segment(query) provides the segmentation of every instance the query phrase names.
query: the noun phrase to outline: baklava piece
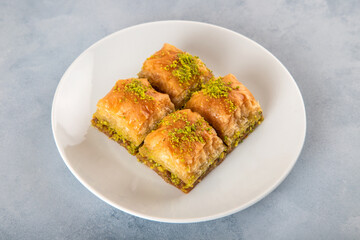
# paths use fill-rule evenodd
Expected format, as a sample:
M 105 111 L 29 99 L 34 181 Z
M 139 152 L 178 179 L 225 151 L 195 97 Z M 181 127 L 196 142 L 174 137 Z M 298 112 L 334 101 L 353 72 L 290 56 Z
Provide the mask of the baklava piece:
M 131 154 L 135 155 L 139 147 L 142 143 L 148 133 L 153 130 L 160 121 L 168 114 L 174 111 L 174 107 L 168 95 L 160 93 L 154 90 L 146 79 L 142 79 L 130 78 L 132 79 L 118 80 L 115 85 L 108 94 L 97 103 L 97 111 L 93 114 L 92 125 L 126 148 Z
M 263 121 L 262 109 L 251 93 L 243 84 L 238 81 L 234 75 L 229 74 L 224 77 L 213 78 L 203 85 L 202 90 L 193 94 L 191 98 L 187 103 L 185 107 L 197 112 L 202 116 L 214 127 L 220 137 L 228 147 L 228 152 L 234 149 L 247 135 L 253 131 L 255 127 Z
M 217 135 L 214 129 L 198 114 L 187 109 L 174 112 L 163 119 L 156 130 L 151 132 L 145 139 L 143 145 L 139 150 L 138 159 L 156 172 L 166 181 L 186 193 L 190 191 L 212 170 L 224 160 L 224 152 L 226 148 L 222 141 Z
M 162 49 L 155 53 L 144 62 L 142 69 L 138 75 L 140 77 L 147 78 L 153 87 L 160 92 L 167 93 L 177 109 L 181 108 L 190 97 L 193 92 L 199 90 L 202 84 L 211 78 L 213 75 L 212 73 L 199 58 L 181 50 L 169 44 L 165 43 Z

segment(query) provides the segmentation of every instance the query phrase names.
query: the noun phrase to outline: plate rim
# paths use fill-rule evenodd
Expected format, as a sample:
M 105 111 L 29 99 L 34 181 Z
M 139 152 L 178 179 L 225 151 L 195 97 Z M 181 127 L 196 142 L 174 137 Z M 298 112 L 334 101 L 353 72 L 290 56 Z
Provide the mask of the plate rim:
M 260 201 L 276 189 L 286 178 L 294 167 L 302 152 L 306 137 L 307 131 L 306 110 L 302 94 L 295 80 L 287 68 L 283 65 L 279 59 L 264 47 L 255 41 L 239 33 L 221 26 L 203 22 L 184 20 L 164 20 L 162 21 L 154 21 L 142 23 L 123 28 L 108 35 L 100 39 L 81 52 L 81 54 L 77 57 L 72 62 L 67 68 L 57 85 L 52 102 L 51 115 L 51 125 L 53 137 L 58 151 L 66 166 L 79 182 L 93 194 L 109 205 L 126 213 L 134 216 L 153 221 L 168 223 L 192 223 L 210 221 L 231 215 L 241 211 L 251 206 Z M 262 194 L 248 202 L 238 207 L 219 213 L 204 217 L 182 218 L 168 218 L 152 216 L 138 212 L 134 210 L 126 208 L 109 200 L 82 179 L 70 165 L 68 160 L 59 146 L 59 143 L 56 136 L 55 125 L 55 107 L 61 87 L 65 81 L 65 79 L 73 65 L 75 65 L 82 57 L 85 54 L 90 50 L 113 36 L 139 27 L 143 27 L 147 25 L 166 24 L 178 24 L 180 23 L 202 25 L 231 33 L 246 39 L 271 56 L 291 78 L 291 82 L 295 85 L 298 97 L 300 97 L 303 116 L 304 129 L 303 130 L 303 136 L 301 140 L 301 146 L 298 151 L 297 155 L 287 169 L 277 181 L 266 189 Z

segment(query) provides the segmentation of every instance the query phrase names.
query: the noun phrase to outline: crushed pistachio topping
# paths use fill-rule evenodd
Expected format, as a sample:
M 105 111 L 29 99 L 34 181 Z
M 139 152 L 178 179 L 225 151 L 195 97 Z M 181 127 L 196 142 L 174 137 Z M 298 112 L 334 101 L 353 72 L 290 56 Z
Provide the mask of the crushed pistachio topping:
M 234 112 L 235 111 L 237 107 L 236 106 L 231 100 L 227 98 L 226 100 L 225 98 L 225 103 L 226 101 L 228 105 L 228 109 L 230 113 Z
M 170 140 L 171 143 L 173 147 L 181 147 L 181 145 L 185 144 L 189 144 L 193 142 L 199 142 L 203 143 L 205 142 L 202 136 L 196 132 L 197 128 L 195 124 L 190 124 L 192 125 L 187 125 L 183 128 L 175 128 L 169 132 Z
M 203 92 L 207 95 L 213 98 L 215 98 L 228 97 L 229 93 L 232 89 L 230 86 L 230 84 L 227 84 L 224 82 L 222 77 L 217 77 L 219 78 L 213 78 L 209 80 L 209 82 L 203 85 Z
M 167 118 L 162 119 L 159 124 L 162 124 L 166 126 L 172 125 L 174 123 L 180 120 L 184 121 L 186 124 L 190 124 L 189 120 L 188 122 L 186 115 L 188 114 L 185 112 L 181 112 L 183 113 L 178 112 L 174 112 L 170 114 L 169 114 Z
M 180 84 L 186 84 L 188 85 L 191 80 L 196 76 L 200 76 L 200 71 L 197 62 L 198 57 L 196 56 L 192 56 L 191 54 L 187 53 L 179 53 L 176 60 L 175 60 L 170 64 L 164 67 L 165 70 L 169 71 L 171 70 L 172 75 L 179 79 Z
M 229 108 L 227 108 L 230 113 L 234 112 L 237 108 L 233 101 L 232 102 L 229 98 L 229 92 L 234 89 L 238 89 L 236 87 L 234 88 L 231 87 L 231 83 L 230 82 L 226 83 L 221 76 L 217 78 L 211 78 L 208 83 L 204 84 L 203 83 L 203 87 L 202 92 L 209 97 L 218 99 L 219 98 L 225 98 L 225 102 L 227 103 L 228 107 Z
M 166 117 L 166 118 L 162 120 L 161 125 L 165 126 L 169 126 L 179 121 L 183 122 L 183 126 L 176 128 L 172 128 L 168 133 L 169 138 L 171 145 L 174 149 L 179 149 L 180 153 L 185 152 L 190 152 L 194 150 L 191 147 L 192 143 L 206 143 L 202 135 L 201 136 L 201 131 L 204 131 L 210 128 L 203 118 L 198 119 L 195 123 L 190 122 L 187 117 L 187 112 L 174 112 Z
M 138 98 L 136 98 L 135 97 L 134 101 L 137 102 L 139 97 L 139 99 L 146 100 L 153 100 L 155 99 L 151 96 L 147 94 L 147 91 L 152 88 L 149 86 L 144 85 L 140 80 L 133 78 L 130 83 L 126 83 L 125 87 L 125 91 L 135 94 Z

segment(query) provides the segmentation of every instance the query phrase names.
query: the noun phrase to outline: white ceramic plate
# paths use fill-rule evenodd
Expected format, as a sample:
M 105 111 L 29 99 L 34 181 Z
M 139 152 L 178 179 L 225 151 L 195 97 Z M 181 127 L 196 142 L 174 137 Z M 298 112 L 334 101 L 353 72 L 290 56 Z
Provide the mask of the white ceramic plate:
M 253 41 L 235 32 L 216 26 L 197 22 L 179 21 L 164 21 L 137 25 L 112 34 L 97 42 L 80 55 L 66 71 L 59 84 L 54 97 L 52 112 L 52 124 L 54 137 L 59 151 L 67 166 L 80 182 L 94 194 L 109 204 L 125 212 L 147 219 L 166 222 L 194 222 L 210 220 L 229 215 L 252 205 L 274 190 L 286 177 L 294 165 L 301 151 L 304 142 L 306 127 L 305 110 L 301 94 L 293 78 L 282 64 L 268 51 Z M 135 77 L 141 68 L 143 61 L 153 53 L 161 48 L 165 41 L 200 57 L 217 76 L 232 73 L 247 86 L 262 106 L 265 118 L 264 122 L 189 194 L 185 194 L 165 182 L 155 173 L 140 163 L 123 148 L 89 125 L 95 109 L 97 101 L 107 93 L 118 79 Z

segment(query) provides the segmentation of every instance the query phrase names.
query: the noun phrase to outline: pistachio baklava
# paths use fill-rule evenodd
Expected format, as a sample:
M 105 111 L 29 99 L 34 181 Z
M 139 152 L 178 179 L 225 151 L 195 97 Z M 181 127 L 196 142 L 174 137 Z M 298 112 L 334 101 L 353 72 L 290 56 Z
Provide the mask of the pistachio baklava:
M 254 130 L 256 126 L 260 124 L 263 120 L 263 116 L 261 107 L 252 94 L 243 84 L 238 81 L 234 75 L 229 74 L 224 77 L 213 78 L 203 85 L 203 89 L 193 94 L 191 98 L 186 104 L 185 108 L 188 108 L 195 112 L 197 112 L 214 127 L 220 137 L 228 147 L 228 152 L 235 148 L 246 136 Z
M 199 90 L 202 84 L 211 78 L 213 75 L 212 73 L 199 58 L 181 50 L 169 44 L 165 43 L 161 49 L 150 57 L 144 62 L 141 70 L 138 75 L 140 77 L 147 78 L 153 87 L 160 92 L 167 93 L 177 109 L 181 108 L 190 97 L 193 92 Z
M 115 85 L 107 95 L 98 101 L 96 112 L 93 114 L 92 125 L 126 148 L 131 154 L 135 155 L 147 134 L 152 131 L 163 118 L 168 114 L 174 111 L 174 106 L 167 94 L 160 93 L 153 89 L 149 82 L 145 79 L 129 78 L 131 79 L 118 80 Z
M 165 117 L 160 123 L 157 129 L 148 134 L 145 139 L 143 144 L 140 148 L 137 156 L 140 161 L 152 169 L 166 181 L 186 193 L 190 191 L 212 170 L 224 160 L 226 147 L 217 135 L 214 129 L 199 114 L 188 109 L 184 109 L 172 113 Z

